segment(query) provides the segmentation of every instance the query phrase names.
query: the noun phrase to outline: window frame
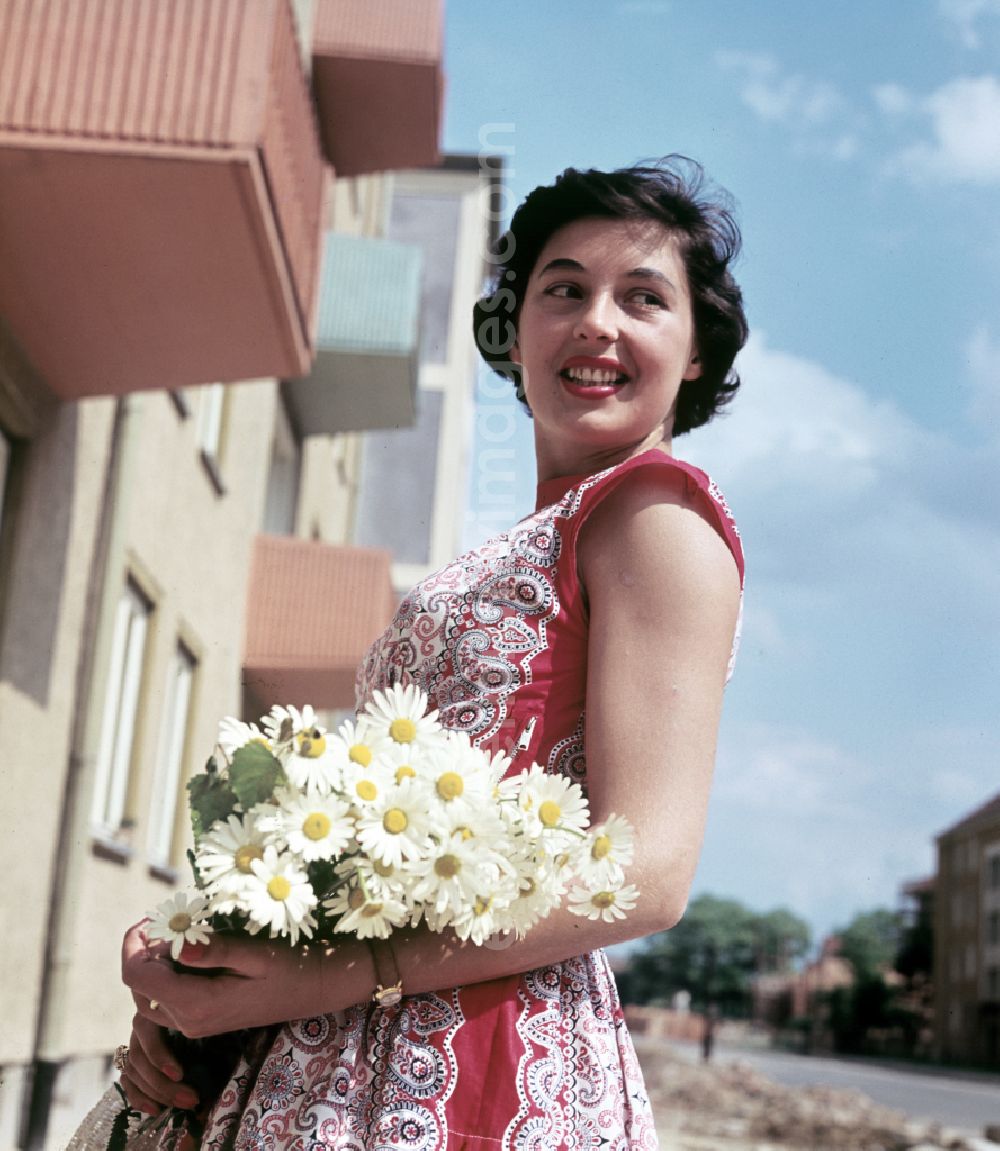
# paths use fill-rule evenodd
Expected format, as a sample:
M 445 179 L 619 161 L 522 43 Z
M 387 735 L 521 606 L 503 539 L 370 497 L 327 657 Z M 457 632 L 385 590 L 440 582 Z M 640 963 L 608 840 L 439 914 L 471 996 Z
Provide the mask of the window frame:
M 171 882 L 175 880 L 174 860 L 178 804 L 181 797 L 181 782 L 185 760 L 190 748 L 192 705 L 198 668 L 197 655 L 179 638 L 172 653 L 168 670 L 157 752 L 150 796 L 146 853 L 148 865 L 152 873 Z
M 131 824 L 128 808 L 137 725 L 143 686 L 150 625 L 154 609 L 154 603 L 133 577 L 127 576 L 116 608 L 110 658 L 105 686 L 90 816 L 91 834 L 96 842 L 126 856 L 132 853 L 124 839 Z

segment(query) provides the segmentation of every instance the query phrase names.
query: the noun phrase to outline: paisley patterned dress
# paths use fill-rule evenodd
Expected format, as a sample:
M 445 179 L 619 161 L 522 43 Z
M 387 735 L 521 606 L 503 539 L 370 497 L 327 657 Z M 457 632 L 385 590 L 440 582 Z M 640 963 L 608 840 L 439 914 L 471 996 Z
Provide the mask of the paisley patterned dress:
M 404 998 L 399 1006 L 375 1012 L 367 1003 L 335 1015 L 295 1021 L 269 1033 L 255 1057 L 244 1059 L 214 1108 L 201 1146 L 208 1148 L 336 1149 L 398 1151 L 536 1151 L 653 1149 L 657 1144 L 650 1108 L 607 960 L 600 951 L 510 977 Z M 559 478 L 541 485 L 536 513 L 427 578 L 405 597 L 391 625 L 371 648 L 358 674 L 358 702 L 391 683 L 419 683 L 446 726 L 467 731 L 477 743 L 516 749 L 516 766 L 535 761 L 585 784 L 584 699 L 586 678 L 587 612 L 577 575 L 576 540 L 586 517 L 608 492 L 639 470 L 675 482 L 679 471 L 704 514 L 729 544 L 742 575 L 742 552 L 733 520 L 718 490 L 703 473 L 654 449 L 597 475 Z

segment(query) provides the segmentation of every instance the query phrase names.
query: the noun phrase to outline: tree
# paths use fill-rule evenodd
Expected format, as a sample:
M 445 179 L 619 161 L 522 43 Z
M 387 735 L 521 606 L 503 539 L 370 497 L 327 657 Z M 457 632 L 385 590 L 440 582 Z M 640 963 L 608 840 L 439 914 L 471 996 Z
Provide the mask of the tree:
M 899 949 L 901 933 L 900 916 L 895 912 L 882 907 L 857 914 L 846 928 L 839 932 L 841 954 L 852 964 L 859 983 L 863 983 L 892 969 Z
M 713 1003 L 727 1016 L 744 1016 L 750 1012 L 752 976 L 761 971 L 786 969 L 809 945 L 809 926 L 783 908 L 762 915 L 751 911 L 735 900 L 704 894 L 692 900 L 680 922 L 672 929 L 652 937 L 633 959 L 629 970 L 618 978 L 622 998 L 630 1002 L 668 1001 L 675 992 L 685 990 L 691 994 L 694 1010 L 704 1011 Z
M 778 972 L 783 973 L 792 969 L 796 961 L 805 957 L 811 944 L 811 930 L 806 922 L 785 908 L 779 908 L 757 916 L 754 924 L 756 967 L 758 973 Z

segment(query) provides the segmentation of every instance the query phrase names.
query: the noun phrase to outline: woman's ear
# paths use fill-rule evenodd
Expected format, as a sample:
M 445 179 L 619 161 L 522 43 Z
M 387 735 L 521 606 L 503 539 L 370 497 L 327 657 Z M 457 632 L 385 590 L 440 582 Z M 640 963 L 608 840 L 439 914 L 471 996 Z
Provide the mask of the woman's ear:
M 682 377 L 683 380 L 690 381 L 700 378 L 702 374 L 702 365 L 697 350 L 694 349 L 686 369 Z

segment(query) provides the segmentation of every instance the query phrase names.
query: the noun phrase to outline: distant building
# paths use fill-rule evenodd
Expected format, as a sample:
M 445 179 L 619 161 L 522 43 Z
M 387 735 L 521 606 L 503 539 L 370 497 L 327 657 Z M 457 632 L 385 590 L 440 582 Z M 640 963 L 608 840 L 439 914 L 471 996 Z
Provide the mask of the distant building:
M 1000 1066 L 1000 793 L 937 837 L 937 873 L 935 878 L 934 909 L 935 1051 L 944 1060 Z
M 854 976 L 852 965 L 840 955 L 840 940 L 836 935 L 824 938 L 818 957 L 798 972 L 766 973 L 754 977 L 752 987 L 754 1021 L 777 1030 L 783 1030 L 791 1026 L 797 1029 L 803 1043 L 809 1050 L 832 1049 L 833 1038 L 829 1025 L 830 1016 L 829 997 L 832 992 L 853 986 Z

